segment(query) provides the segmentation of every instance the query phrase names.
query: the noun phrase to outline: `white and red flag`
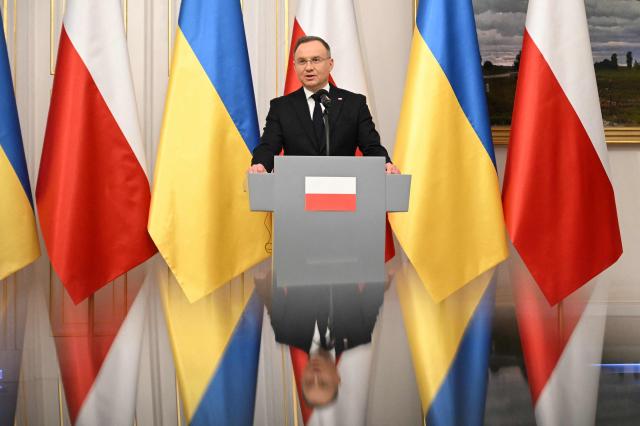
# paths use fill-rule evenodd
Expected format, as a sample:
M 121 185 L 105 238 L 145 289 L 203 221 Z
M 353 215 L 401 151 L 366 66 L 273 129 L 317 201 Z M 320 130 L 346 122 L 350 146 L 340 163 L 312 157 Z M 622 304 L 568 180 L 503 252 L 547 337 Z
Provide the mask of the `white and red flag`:
M 536 420 L 539 426 L 589 425 L 595 423 L 598 389 L 607 306 L 607 283 L 600 280 L 594 280 L 573 293 L 556 306 L 550 306 L 540 289 L 518 257 L 514 255 L 510 261 L 510 277 L 514 287 L 517 321 Z
M 365 68 L 361 49 L 354 5 L 352 0 L 300 0 L 293 25 L 284 94 L 288 94 L 300 88 L 301 84 L 297 79 L 293 63 L 295 42 L 301 37 L 307 35 L 320 36 L 330 45 L 335 64 L 330 77 L 330 82 L 341 88 L 354 92 L 369 96 Z M 338 369 L 342 378 L 342 382 L 338 400 L 334 405 L 316 412 L 308 407 L 300 397 L 300 403 L 305 424 L 346 424 L 344 418 L 335 420 L 337 413 L 349 412 L 349 425 L 365 424 L 367 393 L 371 363 L 371 343 L 362 347 L 344 352 L 338 362 Z M 309 357 L 304 351 L 291 347 L 291 354 L 299 395 L 301 396 L 300 378 Z M 387 220 L 385 247 L 385 261 L 394 258 L 395 251 L 391 229 Z M 361 155 L 359 150 L 356 155 Z
M 36 192 L 37 205 L 42 232 L 51 263 L 73 302 L 93 304 L 88 300 L 96 291 L 153 255 L 157 251 L 147 232 L 150 191 L 134 93 L 120 0 L 89 1 L 68 0 L 60 37 L 57 62 Z M 146 308 L 146 291 L 140 291 L 135 301 L 125 304 L 125 313 L 108 319 L 108 332 L 92 327 L 71 336 L 55 336 L 63 383 L 71 419 L 75 424 L 133 424 L 140 343 Z M 100 315 L 100 310 L 90 310 L 90 315 Z
M 314 211 L 355 211 L 357 202 L 356 185 L 356 177 L 336 177 L 314 176 L 309 176 L 305 178 L 305 210 Z
M 583 0 L 530 0 L 528 9 L 513 114 L 503 193 L 505 219 L 511 240 L 550 304 L 554 305 L 618 260 L 622 251 L 614 193 L 610 177 L 606 145 Z
M 517 315 L 538 425 L 587 424 L 594 422 L 599 369 L 592 364 L 598 363 L 601 355 L 606 303 L 606 292 L 600 279 L 594 279 L 622 255 L 622 247 L 589 37 L 584 0 L 529 0 L 504 182 L 503 199 L 507 229 L 515 247 L 539 289 L 523 286 L 523 271 L 513 276 L 517 287 Z

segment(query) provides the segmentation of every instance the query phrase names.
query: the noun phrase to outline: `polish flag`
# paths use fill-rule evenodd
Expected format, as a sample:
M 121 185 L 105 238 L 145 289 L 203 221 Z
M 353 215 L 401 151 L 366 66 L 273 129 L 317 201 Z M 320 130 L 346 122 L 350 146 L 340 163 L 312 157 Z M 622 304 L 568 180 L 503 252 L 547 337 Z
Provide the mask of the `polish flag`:
M 513 114 L 503 193 L 504 209 L 507 228 L 514 245 L 550 304 L 554 305 L 609 267 L 621 256 L 622 250 L 614 193 L 611 182 L 606 145 L 583 0 L 530 0 L 528 9 Z
M 608 283 L 604 280 L 596 279 L 577 290 L 556 306 L 550 306 L 543 294 L 518 256 L 510 256 L 510 279 L 513 284 L 518 326 L 537 426 L 591 425 L 595 424 L 600 369 L 607 310 Z
M 92 296 L 96 291 L 153 255 L 157 251 L 147 232 L 150 191 L 133 87 L 120 0 L 91 1 L 68 0 L 60 37 L 55 75 L 36 192 L 37 205 L 43 236 L 52 265 L 73 302 L 95 305 Z M 58 357 L 71 420 L 77 424 L 133 424 L 139 353 L 146 308 L 146 291 L 141 291 L 131 304 L 125 304 L 125 313 L 110 320 L 108 332 L 89 326 L 69 336 L 56 337 Z
M 356 211 L 356 177 L 305 177 L 305 210 L 312 211 Z
M 537 423 L 543 425 L 594 424 L 599 372 L 595 365 L 600 361 L 606 312 L 606 292 L 604 278 L 599 275 L 622 255 L 622 247 L 589 38 L 584 0 L 529 0 L 512 122 L 503 193 L 504 209 L 507 228 L 514 245 L 528 271 L 518 271 L 515 276 L 518 321 Z M 528 273 L 538 288 L 526 284 Z

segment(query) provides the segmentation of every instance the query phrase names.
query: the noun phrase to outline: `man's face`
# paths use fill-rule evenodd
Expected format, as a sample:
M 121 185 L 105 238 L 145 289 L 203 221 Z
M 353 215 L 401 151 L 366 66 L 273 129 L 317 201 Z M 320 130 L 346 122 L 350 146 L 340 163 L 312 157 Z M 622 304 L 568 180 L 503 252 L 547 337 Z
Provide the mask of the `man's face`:
M 304 87 L 313 92 L 317 91 L 326 85 L 333 67 L 333 59 L 329 58 L 329 54 L 321 42 L 317 41 L 310 41 L 299 46 L 294 55 L 294 64 L 297 77 Z
M 311 405 L 315 407 L 321 407 L 333 401 L 340 383 L 340 378 L 334 361 L 328 353 L 321 352 L 311 357 L 302 374 L 302 389 L 305 400 Z

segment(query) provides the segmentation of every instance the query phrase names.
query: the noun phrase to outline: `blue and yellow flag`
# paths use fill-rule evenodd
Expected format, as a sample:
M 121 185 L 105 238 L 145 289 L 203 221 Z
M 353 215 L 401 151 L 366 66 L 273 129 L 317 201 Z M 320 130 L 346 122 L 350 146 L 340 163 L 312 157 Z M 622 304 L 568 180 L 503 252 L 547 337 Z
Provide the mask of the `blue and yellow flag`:
M 12 84 L 12 80 L 4 31 L 0 16 L 0 76 L 0 207 L 0 265 L 0 280 L 32 262 L 40 256 L 40 250 L 35 220 L 32 196 L 22 140 L 15 97 Z
M 398 277 L 397 287 L 421 398 L 426 425 L 483 425 L 492 318 L 495 290 L 491 280 L 496 265 L 507 257 L 504 221 L 480 63 L 480 58 L 471 0 L 422 0 L 419 5 L 394 156 L 394 160 L 403 172 L 413 175 L 409 212 L 392 214 L 390 220 L 397 237 L 412 265 L 406 263 Z
M 412 175 L 412 183 L 409 212 L 390 215 L 390 222 L 399 242 L 434 300 L 441 301 L 481 274 L 504 260 L 508 254 L 500 193 L 480 63 L 480 57 L 471 0 L 429 0 L 419 2 L 406 83 L 393 160 L 403 172 Z
M 190 301 L 195 301 L 211 292 L 268 256 L 264 244 L 270 240 L 263 213 L 251 213 L 244 183 L 253 148 L 259 141 L 259 131 L 240 2 L 236 0 L 182 0 L 156 164 L 148 231 Z
M 257 118 L 240 2 L 236 0 L 182 0 L 155 173 L 149 224 L 149 232 L 176 278 L 160 288 L 177 371 L 180 393 L 187 420 L 190 424 L 251 425 L 253 420 L 262 319 L 262 306 L 245 271 L 268 255 L 263 245 L 269 240 L 264 214 L 250 212 L 244 183 L 253 148 L 259 141 Z
M 227 284 L 194 303 L 189 302 L 174 279 L 160 284 L 161 293 L 177 371 L 180 394 L 185 416 L 190 425 L 252 425 L 254 412 L 263 312 L 263 304 L 254 290 L 254 283 L 251 272 L 245 272 Z
M 407 261 L 397 275 L 396 284 L 411 352 L 426 425 L 431 426 L 483 426 L 488 372 L 488 362 L 490 353 L 491 327 L 495 295 L 495 285 L 492 281 L 494 270 L 486 271 L 452 296 L 439 303 L 432 299 L 412 266 Z

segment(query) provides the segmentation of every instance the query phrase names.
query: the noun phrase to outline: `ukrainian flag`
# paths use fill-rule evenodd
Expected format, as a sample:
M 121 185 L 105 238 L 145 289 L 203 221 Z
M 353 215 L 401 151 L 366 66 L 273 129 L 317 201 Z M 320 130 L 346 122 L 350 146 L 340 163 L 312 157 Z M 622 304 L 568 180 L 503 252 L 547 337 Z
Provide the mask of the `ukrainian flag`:
M 406 83 L 394 154 L 394 162 L 405 173 L 413 175 L 409 212 L 390 215 L 390 222 L 399 242 L 434 300 L 441 301 L 482 273 L 492 268 L 507 257 L 504 221 L 487 109 L 472 5 L 470 0 L 424 0 L 419 3 Z
M 495 290 L 492 278 L 495 266 L 507 257 L 504 221 L 480 63 L 480 59 L 471 0 L 424 0 L 419 3 L 403 103 L 393 160 L 404 173 L 412 174 L 412 187 L 409 212 L 390 215 L 390 221 L 400 243 L 412 264 L 406 262 L 396 282 L 426 424 L 431 425 L 483 425 L 491 331 Z
M 409 263 L 405 263 L 397 275 L 396 285 L 410 347 L 426 425 L 445 426 L 483 426 L 491 336 L 491 327 L 495 295 L 495 285 L 492 280 L 494 270 L 486 271 L 452 296 L 439 303 L 432 299 L 415 270 Z
M 173 351 L 178 378 L 179 390 L 185 417 L 190 425 L 252 425 L 254 412 L 263 311 L 262 302 L 254 290 L 254 282 L 250 271 L 235 278 L 229 283 L 191 304 L 173 278 L 160 284 L 161 294 Z
M 264 213 L 251 212 L 244 184 L 253 149 L 260 139 L 240 2 L 236 0 L 182 0 L 163 122 L 157 156 L 148 230 L 158 248 L 190 301 L 195 301 L 211 292 L 268 256 L 264 246 L 269 240 Z
M 0 265 L 0 280 L 32 262 L 39 257 L 40 251 L 35 219 L 32 196 L 22 140 L 8 57 L 6 42 L 4 36 L 0 36 L 0 207 Z M 4 34 L 1 16 L 0 18 L 0 32 Z

